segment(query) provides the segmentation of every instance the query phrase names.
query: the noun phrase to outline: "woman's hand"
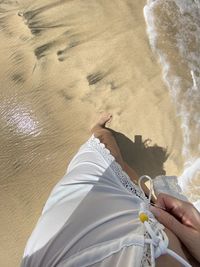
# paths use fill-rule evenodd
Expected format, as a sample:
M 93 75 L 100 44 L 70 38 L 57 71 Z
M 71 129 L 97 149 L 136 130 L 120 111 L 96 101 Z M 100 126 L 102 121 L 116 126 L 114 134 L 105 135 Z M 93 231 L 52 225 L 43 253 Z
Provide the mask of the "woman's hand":
M 171 230 L 182 242 L 186 246 L 188 250 L 195 259 L 200 263 L 200 214 L 197 210 L 191 203 L 179 200 L 166 194 L 160 193 L 156 201 L 156 205 L 160 207 L 165 209 L 167 211 L 155 207 L 151 207 L 151 212 L 155 215 L 159 222 L 163 224 L 167 228 Z

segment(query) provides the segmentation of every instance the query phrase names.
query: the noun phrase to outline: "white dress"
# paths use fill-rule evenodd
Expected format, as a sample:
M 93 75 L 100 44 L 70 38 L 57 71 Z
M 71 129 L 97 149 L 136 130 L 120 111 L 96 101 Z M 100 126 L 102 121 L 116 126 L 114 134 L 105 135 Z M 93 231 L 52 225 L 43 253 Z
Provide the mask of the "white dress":
M 151 251 L 148 244 L 145 243 L 146 234 L 144 224 L 139 220 L 138 215 L 140 204 L 143 200 L 143 196 L 138 186 L 134 185 L 128 176 L 110 153 L 100 141 L 93 136 L 85 143 L 81 147 L 70 163 L 64 176 L 53 189 L 46 203 L 36 226 L 27 243 L 22 260 L 21 267 L 84 267 L 88 266 L 101 267 L 117 267 L 150 266 Z

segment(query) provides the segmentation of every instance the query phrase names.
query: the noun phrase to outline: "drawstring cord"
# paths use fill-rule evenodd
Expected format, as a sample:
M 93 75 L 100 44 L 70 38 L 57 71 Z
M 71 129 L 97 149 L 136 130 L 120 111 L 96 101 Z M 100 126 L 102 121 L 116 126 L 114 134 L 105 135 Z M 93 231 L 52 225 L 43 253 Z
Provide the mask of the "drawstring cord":
M 149 208 L 153 189 L 153 182 L 150 176 L 144 175 L 139 178 L 138 184 L 141 191 L 143 195 L 144 200 L 145 201 L 140 204 L 139 217 L 140 221 L 145 225 L 146 230 L 151 238 L 145 239 L 145 243 L 149 244 L 150 245 L 151 253 L 151 266 L 155 266 L 155 259 L 159 257 L 160 255 L 167 254 L 172 256 L 184 266 L 187 267 L 192 267 L 189 263 L 173 251 L 169 249 L 168 248 L 169 242 L 168 238 L 166 234 L 163 230 L 164 230 L 164 226 L 155 220 L 154 215 L 150 212 Z M 148 198 L 146 197 L 141 185 L 141 181 L 145 178 L 150 181 L 150 190 Z M 155 229 L 153 229 L 151 225 L 153 225 Z

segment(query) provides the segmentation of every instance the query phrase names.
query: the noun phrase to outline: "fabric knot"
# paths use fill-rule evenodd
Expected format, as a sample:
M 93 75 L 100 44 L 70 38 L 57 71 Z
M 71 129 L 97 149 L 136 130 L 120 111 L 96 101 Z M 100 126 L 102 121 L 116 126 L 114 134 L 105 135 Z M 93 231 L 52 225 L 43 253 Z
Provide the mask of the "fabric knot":
M 166 254 L 166 250 L 168 246 L 168 238 L 167 240 L 163 240 L 159 239 L 158 244 L 156 244 L 155 249 L 155 258 L 157 258 L 161 255 Z

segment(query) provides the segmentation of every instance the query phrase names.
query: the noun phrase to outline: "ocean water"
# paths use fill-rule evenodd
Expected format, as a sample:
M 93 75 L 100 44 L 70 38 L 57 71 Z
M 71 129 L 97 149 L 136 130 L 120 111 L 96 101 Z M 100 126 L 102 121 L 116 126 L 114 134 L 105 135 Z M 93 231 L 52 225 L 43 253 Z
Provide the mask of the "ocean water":
M 144 13 L 149 41 L 152 49 L 162 67 L 163 80 L 166 84 L 176 109 L 177 115 L 181 120 L 181 124 L 183 135 L 182 155 L 184 159 L 184 169 L 178 180 L 182 190 L 186 193 L 190 200 L 194 202 L 199 208 L 200 204 L 200 129 L 200 0 L 149 0 L 144 8 Z

